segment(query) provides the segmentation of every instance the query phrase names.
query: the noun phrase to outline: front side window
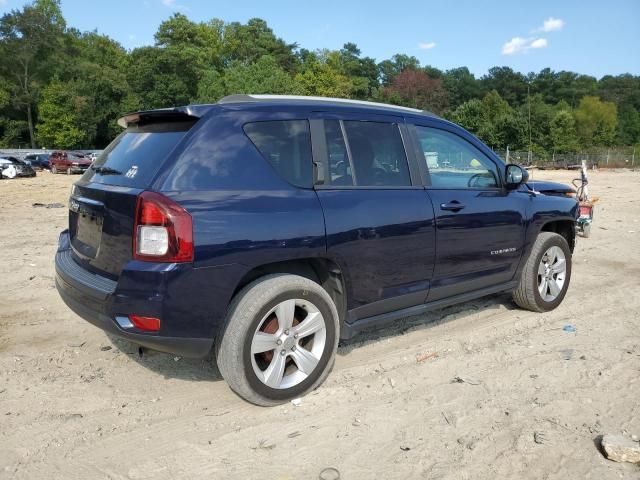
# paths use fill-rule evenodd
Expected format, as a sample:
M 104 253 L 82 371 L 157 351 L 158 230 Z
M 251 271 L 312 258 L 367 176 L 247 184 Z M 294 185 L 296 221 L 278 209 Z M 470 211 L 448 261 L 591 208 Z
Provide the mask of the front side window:
M 332 185 L 341 186 L 347 185 L 366 186 L 411 186 L 407 160 L 401 136 L 397 124 L 391 123 L 360 121 L 343 121 L 342 126 L 338 120 L 325 121 L 325 131 L 329 160 L 330 180 Z M 346 145 L 343 134 L 343 129 L 346 136 Z
M 496 164 L 471 144 L 455 134 L 442 130 L 426 127 L 416 126 L 416 131 L 423 159 L 427 166 L 432 187 L 448 189 L 485 188 L 498 188 L 499 184 Z
M 280 121 L 267 121 L 244 124 L 244 131 L 262 155 L 272 166 L 279 175 L 293 185 L 306 188 L 312 188 L 313 178 L 311 140 L 309 124 L 307 120 L 284 120 Z

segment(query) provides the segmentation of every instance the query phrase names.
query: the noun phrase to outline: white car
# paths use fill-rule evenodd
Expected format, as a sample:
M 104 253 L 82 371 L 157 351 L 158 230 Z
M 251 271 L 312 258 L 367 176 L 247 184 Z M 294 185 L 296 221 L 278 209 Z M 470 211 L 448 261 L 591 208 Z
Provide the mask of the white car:
M 13 157 L 0 157 L 0 178 L 7 178 L 11 179 L 18 176 L 25 177 L 34 177 L 36 174 L 31 166 Z

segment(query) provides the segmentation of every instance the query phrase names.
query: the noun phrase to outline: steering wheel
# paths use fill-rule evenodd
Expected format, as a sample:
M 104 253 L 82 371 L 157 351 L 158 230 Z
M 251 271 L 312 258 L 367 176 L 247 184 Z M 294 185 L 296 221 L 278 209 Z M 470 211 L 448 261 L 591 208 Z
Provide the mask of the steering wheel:
M 472 188 L 482 186 L 477 183 L 481 179 L 486 178 L 486 174 L 473 174 L 469 179 L 467 183 L 467 186 Z

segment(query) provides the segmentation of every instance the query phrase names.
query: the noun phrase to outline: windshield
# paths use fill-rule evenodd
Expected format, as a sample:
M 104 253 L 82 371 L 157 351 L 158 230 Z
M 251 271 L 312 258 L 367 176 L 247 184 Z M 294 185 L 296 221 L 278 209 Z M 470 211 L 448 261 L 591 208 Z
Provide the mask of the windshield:
M 185 122 L 158 123 L 137 127 L 129 127 L 122 133 L 103 151 L 84 175 L 83 179 L 98 183 L 144 188 L 148 186 L 159 169 L 163 161 L 182 139 L 194 123 L 193 121 Z

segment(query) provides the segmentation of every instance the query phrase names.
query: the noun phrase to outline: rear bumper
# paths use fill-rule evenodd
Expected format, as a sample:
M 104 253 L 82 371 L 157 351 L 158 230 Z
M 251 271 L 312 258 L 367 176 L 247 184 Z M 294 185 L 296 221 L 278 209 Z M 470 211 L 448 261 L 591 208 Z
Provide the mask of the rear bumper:
M 60 237 L 59 248 L 55 257 L 55 268 L 56 272 L 55 281 L 56 287 L 62 299 L 71 310 L 87 321 L 111 334 L 148 348 L 186 357 L 199 358 L 207 356 L 213 344 L 213 338 L 197 338 L 170 336 L 152 333 L 142 333 L 134 328 L 126 330 L 120 327 L 116 321 L 116 317 L 126 315 L 135 311 L 127 312 L 117 300 L 118 294 L 117 282 L 107 278 L 89 272 L 75 262 L 72 257 L 67 232 L 63 232 Z M 140 302 L 145 300 L 141 297 Z

